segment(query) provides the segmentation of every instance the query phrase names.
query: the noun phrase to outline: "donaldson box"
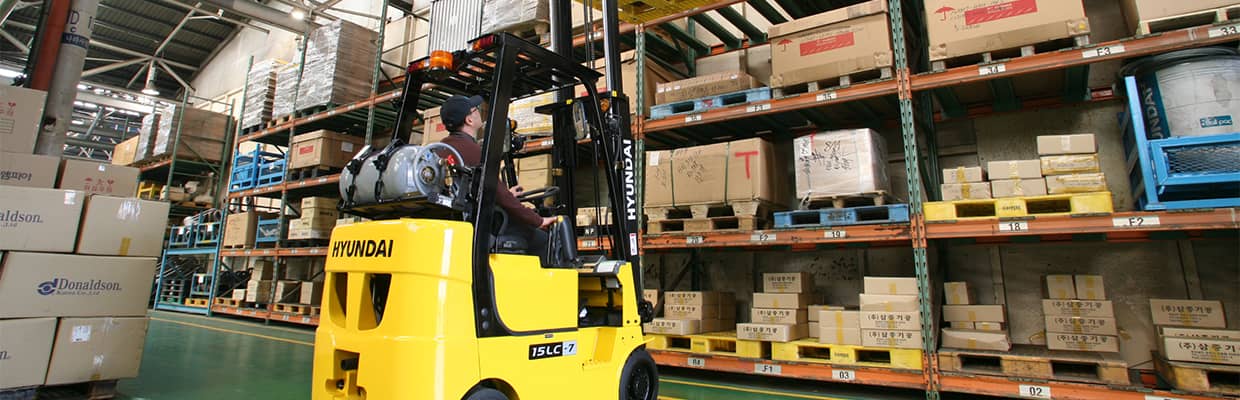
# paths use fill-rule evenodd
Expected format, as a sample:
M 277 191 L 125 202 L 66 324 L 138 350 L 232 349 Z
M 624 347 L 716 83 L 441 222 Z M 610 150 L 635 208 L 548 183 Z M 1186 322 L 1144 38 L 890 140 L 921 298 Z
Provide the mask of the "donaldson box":
M 45 188 L 53 188 L 56 182 L 60 161 L 59 157 L 31 154 L 11 153 L 0 151 L 0 185 Z
M 769 27 L 772 66 L 771 87 L 782 87 L 845 76 L 854 73 L 892 67 L 893 61 L 892 43 L 885 0 L 875 0 L 807 17 Z
M 0 250 L 12 250 L 62 252 L 73 252 L 82 209 L 86 199 L 82 191 L 0 186 Z
M 116 257 L 14 252 L 5 253 L 0 275 L 0 318 L 44 317 L 49 316 L 145 316 L 157 259 L 142 257 Z
M 927 0 L 925 4 L 927 28 L 929 36 L 930 60 L 935 61 L 999 50 L 1011 49 L 1053 40 L 1089 34 L 1090 29 L 1081 0 Z
M 0 149 L 6 152 L 21 153 L 33 153 L 37 135 L 42 119 L 46 96 L 46 92 L 0 84 L 0 99 L 5 100 L 0 103 Z
M 798 199 L 886 191 L 890 188 L 886 168 L 886 144 L 878 133 L 869 129 L 827 131 L 794 139 L 796 195 Z
M 47 373 L 46 384 L 51 385 L 137 377 L 142 357 L 148 322 L 147 317 L 125 318 L 103 317 L 105 318 L 62 318 L 60 322 Z

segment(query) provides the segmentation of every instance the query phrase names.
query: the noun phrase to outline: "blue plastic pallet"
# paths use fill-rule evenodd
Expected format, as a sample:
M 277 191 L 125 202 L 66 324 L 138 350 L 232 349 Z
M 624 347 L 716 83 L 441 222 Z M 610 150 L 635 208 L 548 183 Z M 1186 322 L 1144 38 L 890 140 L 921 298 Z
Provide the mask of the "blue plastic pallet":
M 276 153 L 263 152 L 256 149 L 249 152 L 236 154 L 233 159 L 232 171 L 230 175 L 230 181 L 229 192 L 237 192 L 253 188 L 257 186 L 262 165 L 279 160 L 283 160 L 284 156 Z
M 264 187 L 279 184 L 283 182 L 286 174 L 286 159 L 277 160 L 263 163 L 260 168 L 257 180 L 257 187 Z
M 1121 122 L 1124 133 L 1124 142 L 1130 183 L 1139 208 L 1150 211 L 1184 209 L 1240 207 L 1240 145 L 1240 132 L 1235 133 L 1203 136 L 1187 136 L 1151 139 L 1146 129 L 1140 93 L 1134 77 L 1124 77 L 1128 108 Z
M 771 99 L 771 90 L 767 87 L 762 87 L 724 94 L 677 102 L 657 105 L 651 107 L 651 119 L 655 120 L 683 114 L 698 113 L 713 109 Z
M 893 204 L 880 206 L 868 206 L 845 208 L 834 208 L 811 210 L 802 210 L 778 212 L 774 213 L 774 222 L 775 228 L 830 227 L 839 226 L 883 224 L 904 223 L 909 222 L 909 212 L 907 204 Z

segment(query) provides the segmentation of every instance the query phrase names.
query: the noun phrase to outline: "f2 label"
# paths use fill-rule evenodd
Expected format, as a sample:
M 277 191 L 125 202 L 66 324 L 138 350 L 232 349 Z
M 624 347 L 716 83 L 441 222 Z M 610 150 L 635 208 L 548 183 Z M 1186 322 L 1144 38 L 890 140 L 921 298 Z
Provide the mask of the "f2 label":
M 1113 218 L 1113 226 L 1119 228 L 1131 228 L 1152 227 L 1161 225 L 1158 215 L 1139 215 L 1137 216 Z
M 832 379 L 840 381 L 851 381 L 855 380 L 856 376 L 854 371 L 850 370 L 832 370 Z
M 776 365 L 759 363 L 754 365 L 754 372 L 759 374 L 776 375 L 780 375 L 782 372 L 781 365 Z
M 1020 385 L 1019 388 L 1020 391 L 1019 396 L 1029 398 L 1033 398 L 1048 399 L 1052 398 L 1051 392 L 1051 388 L 1047 386 L 1027 385 Z
M 758 232 L 751 235 L 751 242 L 765 242 L 774 241 L 778 238 L 775 233 L 762 232 Z

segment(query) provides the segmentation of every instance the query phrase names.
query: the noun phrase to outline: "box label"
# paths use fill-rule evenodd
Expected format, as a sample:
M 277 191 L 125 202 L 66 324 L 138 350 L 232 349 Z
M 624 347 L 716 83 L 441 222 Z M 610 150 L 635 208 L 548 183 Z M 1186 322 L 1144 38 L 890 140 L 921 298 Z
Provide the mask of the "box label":
M 76 343 L 86 342 L 90 341 L 91 333 L 91 325 L 80 325 L 78 326 L 74 326 L 72 331 L 71 342 Z
M 806 41 L 800 44 L 799 50 L 802 57 L 841 48 L 855 46 L 855 32 L 847 32 L 822 38 Z
M 965 25 L 974 25 L 1038 12 L 1037 4 L 1037 0 L 1016 0 L 1011 2 L 996 4 L 965 11 Z

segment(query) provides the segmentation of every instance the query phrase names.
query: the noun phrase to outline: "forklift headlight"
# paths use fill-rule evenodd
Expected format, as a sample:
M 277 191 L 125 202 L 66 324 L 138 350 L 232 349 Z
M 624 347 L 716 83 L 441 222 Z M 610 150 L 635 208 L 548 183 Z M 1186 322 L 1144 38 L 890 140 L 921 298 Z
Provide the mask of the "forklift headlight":
M 496 39 L 496 35 L 488 35 L 477 39 L 471 43 L 471 47 L 472 51 L 477 52 L 487 49 L 491 47 L 495 44 Z

